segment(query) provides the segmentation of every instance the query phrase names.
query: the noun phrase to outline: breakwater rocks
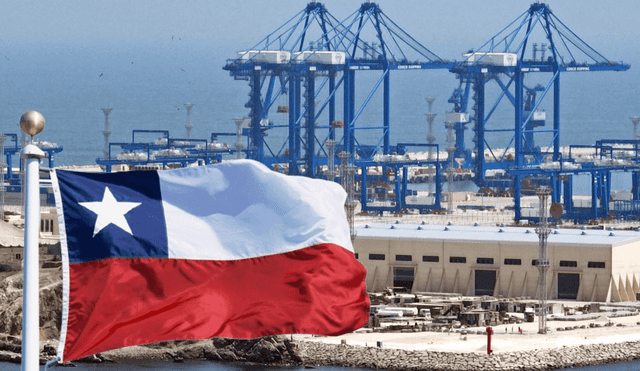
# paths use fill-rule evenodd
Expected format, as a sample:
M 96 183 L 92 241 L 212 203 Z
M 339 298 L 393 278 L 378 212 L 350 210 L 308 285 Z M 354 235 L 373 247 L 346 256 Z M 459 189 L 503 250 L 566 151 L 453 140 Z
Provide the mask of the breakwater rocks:
M 247 362 L 270 365 L 338 366 L 400 371 L 465 371 L 469 370 L 532 371 L 550 370 L 636 360 L 640 359 L 640 341 L 608 344 L 596 344 L 540 350 L 496 353 L 489 355 L 482 353 L 469 353 L 439 352 L 422 350 L 416 351 L 325 343 L 313 341 L 293 341 L 282 337 L 268 337 L 251 340 L 214 339 L 194 341 L 176 341 L 129 347 L 110 351 L 87 357 L 72 362 L 89 363 L 116 362 L 123 360 L 140 359 L 162 359 L 175 362 L 186 362 L 191 359 L 205 359 L 213 361 L 226 361 Z M 7 337 L 0 340 L 0 362 L 20 363 L 20 344 L 18 338 Z M 55 357 L 55 344 L 46 344 L 41 353 L 41 364 Z
M 21 363 L 21 358 L 22 346 L 20 337 L 4 334 L 0 334 L 0 362 Z M 55 358 L 57 350 L 56 347 L 49 344 L 45 344 L 41 347 L 40 356 L 40 364 L 44 365 L 48 361 Z
M 220 338 L 200 340 L 168 341 L 139 346 L 135 346 L 112 350 L 75 360 L 69 363 L 91 363 L 118 362 L 124 360 L 148 360 L 152 359 L 182 362 L 192 359 L 204 359 L 214 361 L 228 361 L 257 363 L 267 365 L 285 365 L 300 364 L 304 363 L 298 356 L 293 344 L 284 336 L 274 336 L 248 340 L 237 340 Z M 0 362 L 21 363 L 21 340 L 17 337 L 0 335 Z M 41 348 L 40 357 L 40 363 L 43 364 L 55 358 L 57 349 L 57 341 L 49 341 Z
M 234 361 L 276 365 L 287 364 L 298 364 L 302 362 L 291 343 L 285 336 L 272 336 L 248 340 L 239 340 L 220 338 L 196 341 L 181 341 L 163 342 L 145 346 L 151 348 L 155 348 L 163 352 L 163 358 L 179 362 L 185 359 L 204 359 L 216 361 Z
M 612 344 L 598 344 L 521 352 L 492 354 L 414 351 L 345 345 L 328 344 L 317 342 L 297 342 L 296 346 L 304 365 L 344 366 L 377 369 L 405 371 L 413 370 L 438 371 L 493 370 L 508 371 L 512 370 L 525 371 L 555 370 L 565 368 L 628 361 L 640 359 L 640 342 L 631 342 Z

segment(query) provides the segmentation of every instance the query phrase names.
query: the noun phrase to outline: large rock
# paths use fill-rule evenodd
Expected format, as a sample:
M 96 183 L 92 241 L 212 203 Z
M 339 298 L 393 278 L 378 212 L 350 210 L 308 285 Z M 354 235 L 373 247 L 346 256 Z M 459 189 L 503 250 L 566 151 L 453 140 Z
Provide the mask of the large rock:
M 270 336 L 248 340 L 239 340 L 220 338 L 212 339 L 213 346 L 216 348 L 212 350 L 210 359 L 235 360 L 239 360 L 264 364 L 283 364 L 300 363 L 300 358 L 295 349 L 287 338 L 283 336 Z
M 45 340 L 49 339 L 53 340 L 59 338 L 61 322 L 62 298 L 62 277 L 61 268 L 55 269 L 41 269 L 40 276 L 39 315 L 40 334 L 41 340 Z M 3 319 L 0 323 L 0 333 L 11 335 L 20 335 L 22 328 L 22 302 L 23 272 L 15 272 L 17 273 L 7 276 L 0 284 L 0 317 Z

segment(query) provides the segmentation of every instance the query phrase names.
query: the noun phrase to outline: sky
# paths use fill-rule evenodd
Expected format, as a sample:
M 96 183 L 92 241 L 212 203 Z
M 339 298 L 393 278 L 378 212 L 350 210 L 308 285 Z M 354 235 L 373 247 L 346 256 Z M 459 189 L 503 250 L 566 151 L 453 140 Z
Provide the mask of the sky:
M 206 105 L 213 110 L 234 110 L 224 114 L 224 121 L 248 113 L 243 106 L 246 100 L 247 86 L 234 81 L 222 67 L 236 52 L 247 49 L 306 7 L 308 2 L 299 0 L 237 1 L 197 0 L 180 1 L 166 0 L 67 0 L 63 1 L 26 0 L 5 2 L 0 17 L 0 130 L 15 132 L 14 126 L 23 111 L 46 107 L 45 118 L 60 121 L 76 116 L 84 122 L 96 121 L 95 136 L 99 137 L 103 118 L 100 106 L 115 106 L 113 120 L 126 120 L 127 113 L 149 116 L 149 120 L 157 120 L 159 115 L 177 115 L 174 120 L 184 122 L 184 111 L 177 110 L 193 96 L 203 97 L 204 102 L 197 102 L 193 114 L 213 115 L 202 108 Z M 379 0 L 378 4 L 385 14 L 419 42 L 443 59 L 460 60 L 463 52 L 478 47 L 528 9 L 533 1 L 513 0 L 467 0 L 445 1 L 417 0 Z M 547 3 L 558 18 L 592 47 L 609 59 L 631 64 L 631 72 L 602 79 L 594 78 L 593 88 L 613 92 L 621 84 L 626 89 L 640 85 L 640 73 L 634 70 L 640 66 L 640 9 L 634 1 L 628 0 L 614 2 L 551 0 Z M 321 3 L 340 21 L 359 9 L 362 1 L 328 0 Z M 640 114 L 636 95 L 609 98 L 624 101 L 624 110 L 619 119 L 628 121 L 630 113 Z M 176 101 L 170 101 L 154 90 L 176 89 Z M 144 92 L 135 99 L 124 98 L 116 89 Z M 223 90 L 224 100 L 207 90 L 212 84 Z M 103 82 L 116 71 L 122 75 L 110 85 Z M 442 95 L 436 103 L 440 111 L 445 111 L 446 97 Z M 159 101 L 162 107 L 137 108 L 150 101 Z M 598 86 L 611 78 L 613 86 Z M 450 95 L 451 87 L 447 85 L 442 94 Z M 417 119 L 425 120 L 422 107 Z M 237 106 L 225 107 L 229 101 L 237 102 Z M 456 79 L 447 75 L 453 87 Z M 201 123 L 208 118 L 195 116 Z
M 245 0 L 232 1 L 198 0 L 185 1 L 147 0 L 125 1 L 68 0 L 60 2 L 26 0 L 6 3 L 0 16 L 0 39 L 5 46 L 24 44 L 45 44 L 59 46 L 70 44 L 85 46 L 94 45 L 122 46 L 127 45 L 162 44 L 178 40 L 206 47 L 217 44 L 248 45 L 260 39 L 306 6 L 307 1 L 293 0 L 251 1 Z M 528 8 L 532 1 L 495 0 L 483 1 L 468 0 L 446 1 L 412 0 L 385 0 L 377 2 L 387 15 L 423 44 L 450 59 L 457 57 L 456 49 L 448 50 L 447 44 L 460 44 L 470 48 L 480 44 Z M 640 32 L 637 22 L 640 11 L 634 1 L 618 1 L 605 4 L 601 1 L 589 0 L 580 1 L 552 0 L 547 2 L 556 16 L 585 40 L 596 45 L 596 49 L 607 53 L 619 52 L 619 58 L 632 57 L 627 53 L 640 46 Z M 323 2 L 330 13 L 342 20 L 360 7 L 361 1 L 328 0 Z

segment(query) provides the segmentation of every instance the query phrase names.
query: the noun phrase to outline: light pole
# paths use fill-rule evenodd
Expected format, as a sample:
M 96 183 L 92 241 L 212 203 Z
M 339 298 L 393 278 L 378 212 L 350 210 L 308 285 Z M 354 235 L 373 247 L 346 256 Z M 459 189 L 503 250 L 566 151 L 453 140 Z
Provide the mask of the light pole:
M 39 258 L 38 243 L 40 219 L 39 174 L 39 162 L 45 155 L 43 151 L 33 144 L 33 137 L 43 130 L 45 123 L 44 117 L 36 111 L 28 111 L 21 116 L 20 121 L 21 130 L 26 134 L 31 136 L 31 142 L 24 147 L 21 152 L 21 157 L 26 163 L 26 173 L 25 180 L 22 186 L 25 190 L 25 213 L 23 277 L 23 309 L 22 332 L 22 354 L 21 371 L 39 371 Z
M 187 139 L 191 139 L 191 133 L 193 128 L 193 124 L 191 123 L 190 114 L 191 116 L 191 111 L 194 105 L 193 103 L 185 103 L 184 105 L 187 111 L 187 118 L 185 126 L 187 135 Z
M 547 334 L 547 329 L 546 325 L 547 319 L 547 274 L 549 267 L 547 241 L 550 231 L 547 216 L 548 206 L 548 198 L 550 194 L 549 188 L 545 187 L 541 187 L 537 192 L 539 199 L 539 224 L 535 231 L 539 237 L 539 256 L 536 262 L 536 265 L 539 271 L 538 290 L 539 300 L 538 304 L 539 326 L 538 334 Z
M 111 136 L 110 125 L 110 114 L 112 110 L 112 108 L 106 107 L 102 109 L 102 110 L 105 116 L 105 127 L 103 133 L 104 137 L 103 158 L 104 159 L 110 160 L 109 142 L 110 134 Z
M 429 144 L 434 144 L 436 139 L 433 133 L 433 125 L 436 114 L 432 113 L 432 106 L 435 98 L 431 97 L 427 97 L 426 99 L 429 107 L 428 112 L 426 115 L 428 123 L 428 131 L 427 140 Z M 428 160 L 432 160 L 434 156 L 433 147 L 429 145 L 428 152 Z

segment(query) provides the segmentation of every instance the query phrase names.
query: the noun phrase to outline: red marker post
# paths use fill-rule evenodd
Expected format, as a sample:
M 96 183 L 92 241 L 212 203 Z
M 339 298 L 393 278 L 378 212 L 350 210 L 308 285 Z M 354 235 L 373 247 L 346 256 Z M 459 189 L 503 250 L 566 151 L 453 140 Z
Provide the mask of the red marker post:
M 492 353 L 491 346 L 491 341 L 492 331 L 493 333 L 492 327 L 487 327 L 486 331 L 487 333 L 487 354 L 491 355 L 490 354 Z

